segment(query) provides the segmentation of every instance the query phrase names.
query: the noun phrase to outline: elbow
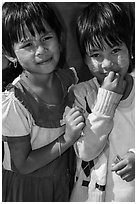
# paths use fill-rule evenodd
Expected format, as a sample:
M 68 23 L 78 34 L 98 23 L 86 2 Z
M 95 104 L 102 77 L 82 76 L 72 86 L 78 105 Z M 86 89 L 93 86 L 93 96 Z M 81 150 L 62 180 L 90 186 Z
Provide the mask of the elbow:
M 77 156 L 81 159 L 85 161 L 89 161 L 95 159 L 103 150 L 106 144 L 106 142 L 100 143 L 101 142 L 97 143 L 92 143 L 92 145 L 89 143 L 84 143 L 84 141 L 81 143 L 77 143 L 77 145 L 75 147 L 75 151 Z
M 78 157 L 83 160 L 85 161 L 89 161 L 95 159 L 101 152 L 101 150 L 97 148 L 95 149 L 97 150 L 90 150 L 92 149 L 89 150 L 79 151 Z

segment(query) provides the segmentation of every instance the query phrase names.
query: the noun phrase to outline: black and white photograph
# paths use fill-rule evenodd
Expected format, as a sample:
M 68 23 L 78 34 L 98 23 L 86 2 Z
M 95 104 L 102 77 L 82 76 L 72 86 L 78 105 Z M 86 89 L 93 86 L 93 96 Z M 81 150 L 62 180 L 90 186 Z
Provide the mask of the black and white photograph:
M 42 2 L 1 2 L 2 12 L 2 118 L 2 202 L 135 202 L 135 2 Z

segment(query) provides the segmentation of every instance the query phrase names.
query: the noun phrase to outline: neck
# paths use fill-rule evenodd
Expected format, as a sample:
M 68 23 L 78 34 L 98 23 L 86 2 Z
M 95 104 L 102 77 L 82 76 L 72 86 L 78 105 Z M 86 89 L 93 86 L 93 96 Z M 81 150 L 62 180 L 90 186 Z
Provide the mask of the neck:
M 38 86 L 41 87 L 46 86 L 50 86 L 52 84 L 54 76 L 54 72 L 53 72 L 49 74 L 39 74 L 35 73 L 34 75 L 34 73 L 32 74 L 29 72 L 25 71 L 24 73 L 26 77 L 26 78 L 29 82 L 31 84 L 34 86 Z

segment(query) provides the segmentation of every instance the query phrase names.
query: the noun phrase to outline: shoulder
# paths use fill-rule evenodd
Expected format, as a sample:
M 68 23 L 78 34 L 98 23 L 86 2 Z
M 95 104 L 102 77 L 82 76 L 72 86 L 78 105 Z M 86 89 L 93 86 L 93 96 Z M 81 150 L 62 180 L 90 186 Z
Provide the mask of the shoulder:
M 73 92 L 75 100 L 75 105 L 82 108 L 83 109 L 89 112 L 90 113 L 91 111 L 90 110 L 92 106 L 93 106 L 97 96 L 97 90 L 98 92 L 97 88 L 96 84 L 95 84 L 93 79 L 91 79 L 91 80 L 83 82 L 80 83 L 75 85 L 73 88 Z
M 12 103 L 16 103 L 17 99 L 15 95 L 15 87 L 11 84 L 6 88 L 8 89 L 3 92 L 2 93 L 2 107 L 5 105 L 9 106 L 7 105 L 10 104 L 11 106 Z
M 6 90 L 6 91 L 2 93 L 2 121 L 3 131 L 3 135 L 8 136 L 8 135 L 17 136 L 22 135 L 26 135 L 29 133 L 30 121 L 32 121 L 30 113 L 27 110 L 18 99 L 15 95 L 15 87 L 13 86 L 10 90 Z
M 97 93 L 97 89 L 98 89 L 96 84 L 94 80 L 95 79 L 90 79 L 90 80 L 76 84 L 74 87 L 74 93 L 77 95 L 84 96 L 82 97 L 86 96 L 85 97 L 89 94 L 90 95 L 96 93 Z
M 13 83 L 8 85 L 6 90 L 2 93 L 2 104 L 4 108 L 4 105 L 7 105 L 7 107 L 13 106 L 15 107 L 19 106 L 22 107 L 23 110 L 23 97 L 20 96 L 23 95 L 24 95 L 24 91 L 23 87 L 20 82 L 20 77 L 18 77 L 12 82 Z M 25 107 L 24 108 L 25 110 Z
M 72 84 L 76 84 L 78 82 L 78 78 L 76 70 L 74 67 L 70 67 L 70 68 L 61 69 L 57 70 L 57 74 L 61 77 L 64 82 L 64 79 L 67 83 Z
M 26 109 L 22 103 L 23 102 L 18 99 L 18 93 L 16 92 L 20 91 L 15 87 L 13 86 L 8 90 L 4 91 L 2 94 L 2 110 L 7 112 L 8 113 L 9 113 L 11 109 L 12 111 L 16 112 L 14 113 L 19 112 L 20 109 L 25 114 L 26 112 L 26 115 L 28 111 Z

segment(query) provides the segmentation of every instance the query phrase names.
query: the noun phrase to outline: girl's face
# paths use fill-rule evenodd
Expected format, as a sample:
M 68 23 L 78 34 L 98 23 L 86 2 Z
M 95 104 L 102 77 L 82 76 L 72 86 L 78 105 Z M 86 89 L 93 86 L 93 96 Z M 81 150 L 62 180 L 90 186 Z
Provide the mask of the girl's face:
M 89 68 L 91 72 L 98 80 L 100 84 L 102 83 L 104 79 L 109 73 L 111 71 L 118 73 L 124 77 L 127 74 L 129 66 L 129 53 L 126 45 L 123 42 L 121 45 L 112 47 L 112 48 L 109 46 L 104 42 L 104 48 L 102 51 L 100 48 L 94 47 L 90 47 L 90 53 L 87 54 L 86 57 L 85 61 Z
M 41 74 L 48 74 L 54 71 L 55 70 L 59 60 L 60 56 L 60 48 L 59 43 L 57 37 L 55 33 L 52 29 L 46 27 L 47 32 L 39 35 L 36 29 L 34 27 L 35 36 L 32 36 L 27 27 L 26 26 L 24 27 L 26 38 L 22 38 L 19 42 L 14 44 L 14 51 L 17 58 L 19 62 L 25 70 L 26 70 L 32 74 L 34 73 Z

